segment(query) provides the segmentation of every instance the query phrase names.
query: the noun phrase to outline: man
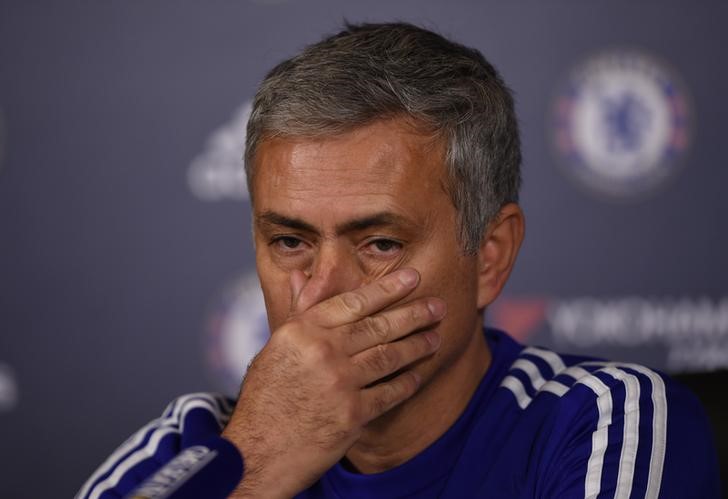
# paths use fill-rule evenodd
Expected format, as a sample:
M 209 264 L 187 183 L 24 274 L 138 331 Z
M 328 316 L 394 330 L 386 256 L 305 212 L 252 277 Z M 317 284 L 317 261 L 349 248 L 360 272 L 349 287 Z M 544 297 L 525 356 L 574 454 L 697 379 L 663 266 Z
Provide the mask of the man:
M 483 330 L 483 311 L 497 298 L 514 265 L 524 232 L 524 217 L 518 205 L 520 150 L 512 97 L 494 68 L 477 52 L 409 24 L 353 25 L 276 67 L 260 86 L 249 122 L 245 159 L 252 204 L 256 261 L 272 334 L 269 342 L 252 363 L 234 407 L 221 398 L 199 393 L 173 401 L 163 416 L 133 436 L 86 482 L 78 497 L 150 497 L 190 481 L 202 497 L 210 497 L 223 478 L 199 479 L 203 455 L 224 455 L 219 466 L 230 466 L 232 497 L 625 497 L 719 497 L 717 467 L 705 419 L 694 397 L 662 376 L 642 366 L 601 362 L 518 345 L 503 332 Z

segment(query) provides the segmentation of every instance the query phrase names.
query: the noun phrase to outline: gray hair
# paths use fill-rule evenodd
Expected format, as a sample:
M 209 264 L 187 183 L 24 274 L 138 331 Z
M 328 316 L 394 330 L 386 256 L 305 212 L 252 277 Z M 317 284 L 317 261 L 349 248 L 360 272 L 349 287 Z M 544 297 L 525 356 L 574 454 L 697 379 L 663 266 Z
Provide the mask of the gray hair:
M 318 137 L 344 133 L 377 120 L 407 115 L 446 141 L 447 190 L 458 213 L 461 245 L 467 255 L 476 252 L 488 224 L 495 219 L 504 204 L 517 201 L 520 184 L 520 142 L 512 95 L 495 69 L 477 50 L 452 42 L 433 32 L 405 23 L 349 25 L 342 31 L 306 48 L 302 53 L 277 65 L 263 81 L 255 97 L 247 131 L 245 165 L 250 195 L 253 200 L 254 158 L 259 143 L 273 137 Z

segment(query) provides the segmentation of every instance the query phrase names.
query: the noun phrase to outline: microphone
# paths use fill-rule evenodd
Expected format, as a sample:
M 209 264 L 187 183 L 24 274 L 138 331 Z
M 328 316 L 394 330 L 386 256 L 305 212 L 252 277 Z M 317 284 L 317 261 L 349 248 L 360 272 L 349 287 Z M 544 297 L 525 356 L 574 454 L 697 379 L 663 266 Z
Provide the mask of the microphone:
M 231 493 L 242 479 L 244 467 L 243 458 L 235 446 L 227 440 L 220 437 L 200 445 L 196 445 L 186 448 L 125 497 L 129 499 L 193 499 L 204 498 L 208 499 L 225 498 Z

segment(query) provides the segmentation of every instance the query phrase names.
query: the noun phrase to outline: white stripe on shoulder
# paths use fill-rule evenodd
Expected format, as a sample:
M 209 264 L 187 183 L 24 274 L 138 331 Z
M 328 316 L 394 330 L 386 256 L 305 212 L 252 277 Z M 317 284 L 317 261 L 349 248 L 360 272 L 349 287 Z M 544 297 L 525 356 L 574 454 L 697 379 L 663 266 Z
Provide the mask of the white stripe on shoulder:
M 612 367 L 631 369 L 645 376 L 650 380 L 651 388 L 651 399 L 653 408 L 651 454 L 645 499 L 657 499 L 660 491 L 666 448 L 667 412 L 667 405 L 665 384 L 661 376 L 654 371 L 644 366 L 638 364 L 610 362 L 601 364 Z M 595 362 L 589 362 L 590 365 L 599 365 Z
M 517 359 L 510 367 L 508 371 L 518 370 L 523 372 L 528 376 L 530 383 L 532 389 L 537 392 L 543 391 L 552 393 L 560 397 L 566 393 L 570 388 L 552 379 L 546 380 L 543 376 L 537 365 L 530 359 L 523 357 L 523 355 L 530 355 L 538 357 L 546 362 L 551 369 L 553 373 L 551 377 L 555 377 L 564 371 L 566 367 L 560 357 L 553 352 L 544 349 L 533 347 L 527 347 L 521 353 Z M 526 388 L 521 380 L 512 374 L 508 374 L 501 383 L 501 386 L 510 390 L 516 398 L 517 403 L 521 409 L 525 409 L 532 401 L 532 397 L 528 395 Z
M 604 458 L 608 443 L 608 430 L 612 422 L 613 402 L 610 388 L 596 376 L 584 368 L 585 364 L 578 364 L 558 371 L 560 375 L 571 377 L 575 381 L 571 387 L 551 379 L 541 385 L 539 391 L 547 391 L 561 397 L 567 393 L 574 385 L 580 384 L 590 389 L 596 397 L 598 416 L 596 427 L 592 434 L 592 448 L 587 464 L 587 470 L 585 481 L 584 498 L 595 499 L 600 493 L 603 470 Z M 501 385 L 512 392 L 520 408 L 525 409 L 532 402 L 532 398 L 528 395 L 522 382 L 517 376 L 507 375 Z M 537 366 L 524 368 L 523 359 L 519 359 L 513 364 L 513 368 L 522 370 L 528 374 L 530 380 L 534 385 L 538 385 L 533 376 L 528 372 Z M 603 367 L 604 363 L 589 363 L 595 367 Z
M 536 347 L 526 347 L 522 353 L 534 355 L 539 357 L 548 363 L 552 370 L 555 376 L 565 369 L 567 368 L 559 355 L 552 351 Z
M 596 400 L 598 412 L 598 420 L 596 429 L 592 434 L 592 449 L 587 464 L 587 472 L 585 480 L 585 498 L 591 499 L 597 497 L 601 489 L 601 478 L 602 474 L 604 457 L 608 443 L 608 429 L 612 422 L 613 403 L 610 388 L 603 383 L 599 378 L 590 374 L 586 371 L 581 369 L 588 374 L 580 378 L 577 383 L 585 385 L 592 390 L 597 397 Z
M 95 482 L 102 476 L 119 467 L 134 455 L 130 453 L 142 443 L 146 436 L 151 434 L 149 441 L 145 449 L 149 448 L 153 440 L 157 442 L 165 435 L 174 431 L 180 431 L 176 426 L 184 422 L 184 416 L 195 407 L 202 407 L 211 411 L 221 428 L 229 417 L 229 412 L 222 414 L 216 401 L 222 401 L 225 407 L 229 407 L 225 397 L 216 394 L 204 393 L 192 393 L 178 398 L 168 405 L 163 413 L 163 417 L 151 421 L 131 436 L 105 460 L 85 483 L 75 497 L 79 499 L 90 497 L 96 497 L 104 491 L 97 492 L 98 487 L 108 481 L 110 477 L 94 486 Z M 92 486 L 94 490 L 94 495 L 89 496 Z M 156 439 L 158 432 L 162 434 Z M 153 448 L 156 450 L 156 443 Z M 118 479 L 113 486 L 118 483 Z
M 623 382 L 625 387 L 623 437 L 617 479 L 617 486 L 614 499 L 629 499 L 633 486 L 634 472 L 639 441 L 640 393 L 640 384 L 637 377 L 613 366 L 609 365 L 600 370 Z
M 667 406 L 666 393 L 664 381 L 660 375 L 653 371 L 643 366 L 637 365 L 627 366 L 649 378 L 652 385 L 653 421 L 652 444 L 647 491 L 646 489 L 645 499 L 657 499 L 659 495 L 663 470 L 666 447 L 667 413 Z
M 531 403 L 532 399 L 526 392 L 521 380 L 512 375 L 509 375 L 504 378 L 500 386 L 509 389 L 515 397 L 518 405 L 521 409 L 525 409 Z
M 558 354 L 540 348 L 528 347 L 522 353 L 538 356 L 549 364 L 555 375 L 573 378 L 574 383 L 586 386 L 595 394 L 598 413 L 598 420 L 596 428 L 592 435 L 592 450 L 588 461 L 585 485 L 585 498 L 597 498 L 601 489 L 604 459 L 608 441 L 608 429 L 613 419 L 613 401 L 610 388 L 596 376 L 595 372 L 603 372 L 625 385 L 625 396 L 623 437 L 615 498 L 629 498 L 633 486 L 637 451 L 639 444 L 640 395 L 641 389 L 639 378 L 624 369 L 630 369 L 643 375 L 650 381 L 653 407 L 653 431 L 649 472 L 645 497 L 649 499 L 657 499 L 660 491 L 666 447 L 667 407 L 664 381 L 657 373 L 643 366 L 635 364 L 597 361 L 588 361 L 566 368 Z M 561 381 L 545 380 L 533 361 L 519 357 L 510 369 L 524 372 L 536 392 L 549 392 L 562 398 L 572 387 Z M 521 409 L 527 408 L 533 400 L 520 378 L 509 373 L 500 385 L 511 391 Z M 588 371 L 589 367 L 598 369 L 593 372 Z
M 537 366 L 531 361 L 524 358 L 520 358 L 512 364 L 511 369 L 512 370 L 518 369 L 526 373 L 530 381 L 533 388 L 537 390 L 546 383 Z

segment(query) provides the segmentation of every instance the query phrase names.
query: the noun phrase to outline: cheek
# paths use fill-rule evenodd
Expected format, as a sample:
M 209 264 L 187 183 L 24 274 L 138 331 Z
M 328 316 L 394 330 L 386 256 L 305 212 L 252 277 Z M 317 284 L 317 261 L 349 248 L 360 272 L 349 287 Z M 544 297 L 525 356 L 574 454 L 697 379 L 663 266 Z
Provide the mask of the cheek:
M 468 257 L 453 257 L 452 258 L 431 263 L 423 268 L 422 275 L 422 291 L 427 296 L 435 296 L 445 300 L 447 307 L 447 313 L 443 325 L 457 329 L 470 327 L 471 323 L 477 316 L 477 269 L 475 263 Z

